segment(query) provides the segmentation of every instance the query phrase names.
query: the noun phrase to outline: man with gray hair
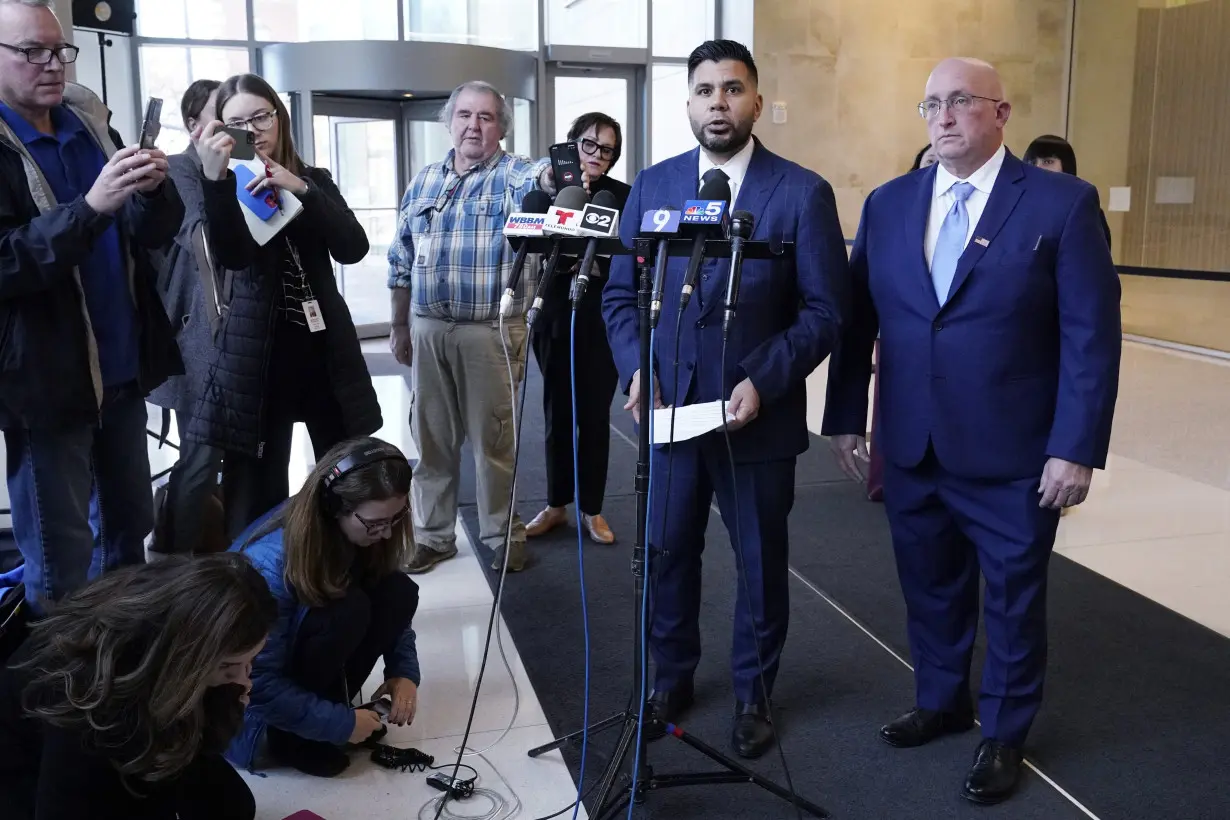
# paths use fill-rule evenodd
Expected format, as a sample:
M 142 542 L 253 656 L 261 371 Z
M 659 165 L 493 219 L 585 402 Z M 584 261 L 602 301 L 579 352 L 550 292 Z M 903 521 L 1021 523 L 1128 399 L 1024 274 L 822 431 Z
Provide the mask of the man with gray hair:
M 514 259 L 502 232 L 506 219 L 536 185 L 553 194 L 555 181 L 547 159 L 535 161 L 505 153 L 499 144 L 511 130 L 511 106 L 501 93 L 487 82 L 472 81 L 455 88 L 440 116 L 454 143 L 443 161 L 426 166 L 414 178 L 402 200 L 397 234 L 389 249 L 392 308 L 391 347 L 398 361 L 413 369 L 410 423 L 419 458 L 411 491 L 417 550 L 406 571 L 419 574 L 456 555 L 455 533 L 462 443 L 468 438 L 474 451 L 481 542 L 496 552 L 495 570 L 504 566 L 500 552 L 508 535 L 514 452 L 512 384 L 520 381 L 526 334 L 524 294 L 534 281 L 529 263 L 510 317 L 504 323 L 512 373 L 507 366 L 499 319 L 499 305 Z M 525 528 L 519 516 L 513 515 L 508 571 L 522 570 L 525 557 Z
M 122 145 L 120 135 L 108 126 L 112 114 L 91 91 L 65 81 L 65 66 L 78 56 L 46 0 L 0 0 L 0 427 L 4 435 L 14 535 L 24 559 L 23 580 L 31 608 L 43 611 L 104 569 L 144 561 L 144 539 L 152 527 L 153 505 L 146 442 L 146 394 L 183 368 L 170 322 L 153 286 L 156 273 L 148 251 L 172 241 L 184 216 L 183 206 L 173 184 L 167 181 L 168 158 L 158 149 Z

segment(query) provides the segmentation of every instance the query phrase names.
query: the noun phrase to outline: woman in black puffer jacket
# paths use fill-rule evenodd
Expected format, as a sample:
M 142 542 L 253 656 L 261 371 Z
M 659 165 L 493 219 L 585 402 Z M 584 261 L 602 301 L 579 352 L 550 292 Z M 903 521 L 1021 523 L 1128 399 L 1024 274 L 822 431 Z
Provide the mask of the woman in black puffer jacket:
M 293 424 L 305 422 L 318 458 L 342 440 L 375 433 L 382 425 L 381 412 L 350 313 L 336 285 L 331 258 L 342 264 L 357 264 L 368 254 L 369 244 L 365 232 L 325 170 L 307 166 L 293 148 L 288 111 L 275 92 L 262 78 L 249 74 L 229 78 L 217 92 L 218 121 L 203 126 L 193 137 L 200 160 L 199 201 L 185 204 L 190 217 L 201 217 L 222 315 L 211 324 L 214 308 L 207 295 L 194 306 L 206 318 L 188 324 L 199 339 L 181 339 L 181 349 L 205 350 L 186 439 L 224 451 L 223 492 L 228 531 L 231 537 L 289 496 L 288 469 Z M 221 125 L 252 131 L 258 155 L 268 169 L 264 179 L 253 179 L 252 188 L 286 190 L 299 199 L 305 210 L 262 247 L 251 237 L 237 193 L 237 177 L 227 166 L 234 142 Z

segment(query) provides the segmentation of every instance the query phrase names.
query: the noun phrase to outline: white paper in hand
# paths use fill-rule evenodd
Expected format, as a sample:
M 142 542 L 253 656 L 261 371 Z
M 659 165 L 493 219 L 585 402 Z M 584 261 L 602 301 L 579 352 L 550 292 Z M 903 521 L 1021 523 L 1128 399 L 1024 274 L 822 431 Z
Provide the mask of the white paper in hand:
M 278 193 L 282 208 L 267 220 L 262 220 L 247 207 L 241 204 L 240 208 L 243 213 L 250 232 L 256 242 L 263 246 L 280 233 L 288 223 L 298 216 L 303 210 L 303 205 L 297 197 L 288 191 L 279 189 Z M 264 176 L 266 172 L 264 164 L 259 159 L 249 160 L 232 160 L 227 164 L 232 171 L 239 165 L 245 165 L 259 178 Z
M 698 404 L 681 406 L 674 411 L 674 435 L 672 440 L 671 431 L 671 408 L 654 409 L 653 430 L 653 444 L 657 445 L 685 441 L 721 429 L 724 425 L 722 413 L 723 401 L 712 401 Z M 725 420 L 733 422 L 736 417 L 728 412 Z

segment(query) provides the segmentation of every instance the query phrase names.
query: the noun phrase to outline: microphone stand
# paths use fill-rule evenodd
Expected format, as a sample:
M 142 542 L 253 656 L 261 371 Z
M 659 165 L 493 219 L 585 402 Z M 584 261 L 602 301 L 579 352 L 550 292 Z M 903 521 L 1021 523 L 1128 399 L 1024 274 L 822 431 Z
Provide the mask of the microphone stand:
M 590 734 L 623 724 L 616 749 L 598 784 L 590 816 L 595 820 L 614 820 L 626 811 L 629 802 L 640 805 L 646 801 L 647 794 L 661 789 L 700 785 L 752 783 L 817 818 L 832 817 L 825 809 L 788 790 L 725 755 L 675 725 L 662 723 L 649 703 L 648 665 L 644 663 L 640 643 L 648 639 L 642 604 L 651 559 L 647 518 L 650 484 L 650 415 L 652 408 L 650 308 L 653 294 L 654 238 L 637 238 L 634 246 L 638 271 L 640 414 L 635 490 L 637 518 L 632 565 L 634 596 L 633 688 L 628 708 L 587 728 Z M 649 741 L 663 736 L 674 737 L 724 768 L 720 771 L 655 774 L 649 760 Z M 532 759 L 581 739 L 587 730 L 580 730 L 528 751 Z M 630 750 L 640 763 L 634 777 L 621 773 Z M 643 704 L 644 728 L 639 730 L 642 691 L 645 697 Z

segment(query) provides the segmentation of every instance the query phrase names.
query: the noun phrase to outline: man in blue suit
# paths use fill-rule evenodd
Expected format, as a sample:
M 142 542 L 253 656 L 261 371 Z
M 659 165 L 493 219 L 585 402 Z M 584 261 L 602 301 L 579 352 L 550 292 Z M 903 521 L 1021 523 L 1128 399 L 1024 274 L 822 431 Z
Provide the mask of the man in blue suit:
M 674 723 L 693 702 L 693 673 L 700 660 L 701 557 L 710 505 L 715 494 L 734 547 L 741 554 L 731 662 L 736 700 L 732 747 L 742 757 L 759 757 L 773 742 L 768 703 L 788 627 L 788 518 L 793 502 L 796 457 L 808 447 L 805 378 L 827 357 L 839 335 L 842 307 L 849 297 L 848 263 L 831 186 L 816 174 L 771 153 L 750 134 L 762 107 L 752 55 L 738 42 L 722 40 L 703 43 L 690 55 L 688 116 L 700 147 L 646 169 L 635 178 L 620 238 L 631 248 L 641 213 L 657 208 L 680 209 L 715 177 L 729 183 L 733 209 L 749 211 L 754 219 L 753 239 L 795 242 L 794 259 L 744 262 L 737 313 L 723 363 L 722 314 L 730 261 L 705 261 L 694 294 L 676 323 L 687 259 L 672 259 L 667 271 L 662 320 L 657 328 L 654 371 L 663 374 L 653 404 L 672 406 L 728 399 L 733 466 L 721 431 L 659 450 L 653 461 L 650 541 L 657 575 L 649 641 L 655 665 L 653 708 L 662 720 Z M 608 335 L 630 409 L 636 415 L 640 391 L 636 272 L 631 257 L 616 257 L 603 298 Z
M 866 201 L 850 262 L 854 281 L 852 315 L 831 365 L 824 427 L 847 474 L 861 479 L 872 347 L 880 334 L 880 440 L 885 458 L 884 495 L 908 617 L 908 633 L 916 671 L 916 708 L 879 731 L 884 742 L 908 748 L 972 727 L 974 716 L 969 684 L 971 656 L 978 622 L 979 568 L 985 580 L 984 617 L 988 649 L 979 701 L 983 737 L 962 793 L 976 803 L 997 803 L 1012 794 L 1019 775 L 1024 741 L 1041 702 L 1046 659 L 1046 581 L 1060 511 L 1086 499 L 1093 469 L 1105 467 L 1116 398 L 1121 351 L 1120 286 L 1101 224 L 1097 189 L 1076 178 L 1024 165 L 1003 147 L 1003 130 L 1011 111 L 995 68 L 979 61 L 952 58 L 936 66 L 920 107 L 940 164 L 900 177 L 873 191 Z

